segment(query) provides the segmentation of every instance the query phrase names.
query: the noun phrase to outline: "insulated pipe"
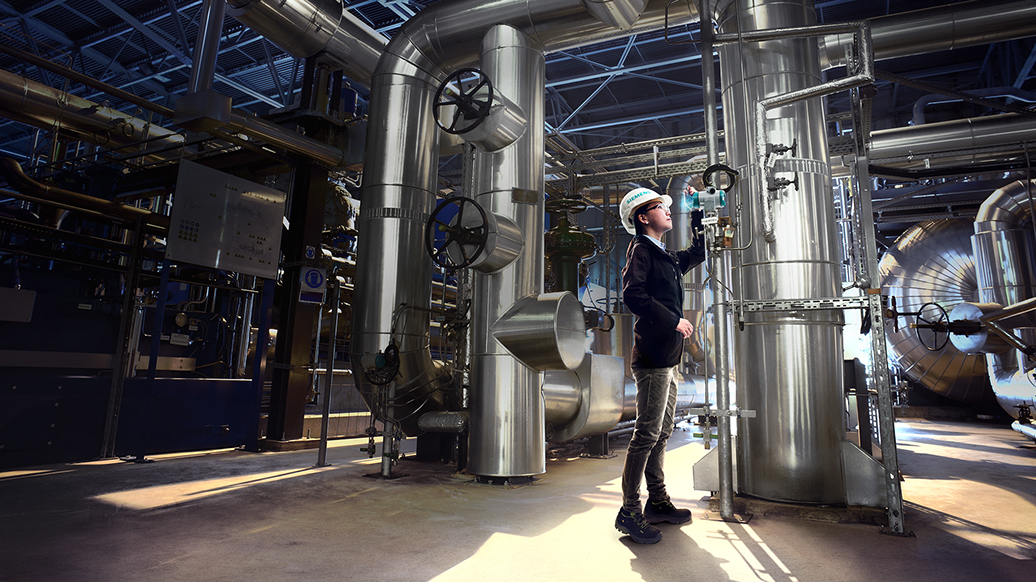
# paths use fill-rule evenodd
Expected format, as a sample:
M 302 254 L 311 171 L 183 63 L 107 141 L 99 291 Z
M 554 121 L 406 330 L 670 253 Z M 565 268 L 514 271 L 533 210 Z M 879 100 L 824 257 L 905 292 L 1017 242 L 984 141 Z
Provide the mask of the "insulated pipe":
M 1011 113 L 934 123 L 916 126 L 875 131 L 871 133 L 871 162 L 894 167 L 939 167 L 974 164 L 988 159 L 990 155 L 969 150 L 1006 146 L 1017 146 L 1006 151 L 1002 150 L 992 154 L 999 160 L 1011 153 L 1020 154 L 1024 152 L 1024 145 L 1036 131 L 1036 117 Z M 958 156 L 927 159 L 926 154 L 961 151 Z
M 738 417 L 738 482 L 742 493 L 767 499 L 803 503 L 845 503 L 840 444 L 844 437 L 842 406 L 842 312 L 830 311 L 744 313 L 744 330 L 733 334 L 736 347 L 737 404 L 743 410 L 756 410 L 757 418 Z M 744 250 L 734 285 L 734 294 L 747 301 L 836 297 L 841 295 L 841 269 L 831 187 L 824 106 L 821 99 L 808 99 L 786 103 L 767 112 L 763 130 L 771 142 L 797 146 L 795 154 L 778 156 L 782 172 L 797 173 L 798 187 L 777 192 L 772 223 L 781 227 L 773 242 L 763 240 L 762 184 L 757 180 L 742 180 L 742 228 L 756 232 L 754 243 Z M 743 45 L 726 44 L 719 48 L 725 128 L 742 127 L 754 116 L 754 103 L 782 95 L 801 94 L 823 83 L 815 39 L 788 38 Z M 763 3 L 720 0 L 717 10 L 720 32 L 729 35 L 765 30 L 815 26 L 816 12 L 810 0 Z M 758 175 L 755 143 L 761 130 L 750 123 L 746 132 L 725 135 L 727 163 L 744 175 Z
M 226 7 L 226 3 L 222 0 L 204 0 L 201 12 L 199 26 L 193 55 L 193 59 L 187 92 L 191 93 L 211 89 L 215 73 L 216 63 Z
M 475 272 L 473 284 L 470 410 L 471 418 L 468 471 L 479 476 L 530 476 L 545 472 L 545 432 L 544 405 L 541 394 L 542 374 L 517 360 L 489 330 L 518 300 L 543 293 L 544 253 L 544 128 L 545 57 L 537 42 L 513 27 L 500 25 L 490 28 L 482 40 L 480 67 L 493 83 L 494 89 L 516 104 L 530 120 L 526 132 L 510 146 L 491 153 L 476 147 L 474 163 L 475 201 L 492 213 L 512 219 L 527 236 L 521 252 L 514 263 L 494 273 Z M 529 199 L 515 197 L 512 192 L 515 188 L 535 194 Z
M 340 0 L 225 0 L 231 6 L 230 15 L 266 38 L 272 43 L 297 58 L 305 58 L 321 54 L 328 56 L 341 65 L 345 75 L 366 87 L 370 87 L 371 79 L 387 43 L 386 38 L 345 10 Z
M 138 149 L 145 133 L 150 136 L 149 147 L 160 147 L 177 148 L 174 152 L 156 155 L 166 159 L 180 156 L 178 148 L 183 144 L 183 136 L 106 106 L 93 102 L 0 69 L 0 115 L 13 120 L 50 131 L 56 130 L 65 135 L 118 151 L 122 147 Z
M 975 220 L 975 234 L 972 239 L 979 285 L 979 298 L 982 303 L 995 303 L 1010 308 L 1036 296 L 1036 266 L 1033 261 L 1036 251 L 1032 230 L 1026 226 L 1033 218 L 1026 181 L 1016 181 L 992 193 L 981 206 Z M 1015 349 L 1004 354 L 986 353 L 987 371 L 998 401 L 1003 409 L 1017 419 L 1020 405 L 1033 405 L 1036 394 L 1033 381 L 1034 362 L 1020 350 Z M 1023 327 L 1013 330 L 1018 342 L 1031 346 L 1036 345 L 1036 327 Z
M 940 6 L 870 19 L 875 60 L 879 60 L 944 51 L 1028 37 L 1036 35 L 1036 4 L 1029 0 L 977 0 L 973 1 Z M 852 34 L 839 34 L 820 38 L 820 56 L 822 70 L 845 65 L 844 47 L 852 42 Z
M 543 1 L 515 0 L 487 3 L 481 0 L 447 0 L 431 5 L 406 23 L 387 45 L 371 79 L 371 95 L 361 212 L 357 226 L 364 234 L 357 243 L 357 273 L 354 301 L 365 308 L 354 310 L 351 355 L 358 389 L 368 398 L 378 390 L 363 379 L 364 364 L 394 340 L 400 343 L 400 371 L 397 384 L 405 386 L 410 400 L 432 411 L 441 388 L 451 381 L 450 371 L 430 358 L 427 318 L 406 317 L 393 335 L 393 318 L 400 305 L 426 309 L 430 299 L 431 261 L 424 249 L 424 226 L 436 202 L 436 162 L 439 156 L 438 130 L 431 115 L 434 97 L 441 82 L 456 69 L 478 63 L 481 35 L 495 25 L 509 25 L 529 37 L 531 44 L 542 50 L 559 50 L 612 36 L 663 28 L 667 0 L 652 0 L 630 31 L 624 32 L 607 26 L 586 11 L 580 0 Z M 697 15 L 680 3 L 670 15 L 670 24 L 683 24 Z M 529 117 L 530 128 L 542 127 L 542 118 Z M 404 430 L 418 430 L 404 423 Z M 535 169 L 542 174 L 542 163 Z

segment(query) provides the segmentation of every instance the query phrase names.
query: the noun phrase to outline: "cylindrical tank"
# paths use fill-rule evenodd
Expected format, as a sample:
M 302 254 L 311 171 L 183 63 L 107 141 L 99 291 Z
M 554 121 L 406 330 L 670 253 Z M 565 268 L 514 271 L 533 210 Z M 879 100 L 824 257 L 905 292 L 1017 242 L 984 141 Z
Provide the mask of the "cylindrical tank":
M 771 500 L 824 504 L 845 502 L 840 446 L 845 434 L 843 412 L 841 311 L 745 312 L 744 331 L 734 331 L 738 406 L 757 412 L 757 418 L 738 418 L 738 483 L 742 493 Z M 776 240 L 769 242 L 764 239 L 760 184 L 745 179 L 740 186 L 744 208 L 742 228 L 752 233 L 753 244 L 734 261 L 741 272 L 733 275 L 736 293 L 746 300 L 802 299 L 841 296 L 841 277 L 827 147 L 825 112 L 821 99 L 807 99 L 767 112 L 768 142 L 798 147 L 796 152 L 779 158 L 790 167 L 797 167 L 798 186 L 772 193 Z M 823 82 L 815 38 L 801 38 L 720 47 L 722 95 L 728 164 L 744 176 L 758 175 L 752 130 L 730 132 L 729 128 L 751 128 L 756 103 L 766 98 L 818 85 Z M 717 19 L 721 33 L 814 25 L 817 17 L 812 0 L 762 3 L 725 0 L 718 3 Z
M 937 303 L 948 312 L 961 303 L 978 300 L 975 265 L 970 240 L 973 222 L 965 219 L 946 219 L 921 222 L 907 229 L 883 255 L 879 264 L 879 275 L 883 294 L 895 298 L 898 312 L 918 312 L 926 303 Z M 961 402 L 980 403 L 989 390 L 984 356 L 969 355 L 959 350 L 951 343 L 936 351 L 929 350 L 909 325 L 916 322 L 913 317 L 904 316 L 885 329 L 892 359 L 909 379 L 938 394 Z

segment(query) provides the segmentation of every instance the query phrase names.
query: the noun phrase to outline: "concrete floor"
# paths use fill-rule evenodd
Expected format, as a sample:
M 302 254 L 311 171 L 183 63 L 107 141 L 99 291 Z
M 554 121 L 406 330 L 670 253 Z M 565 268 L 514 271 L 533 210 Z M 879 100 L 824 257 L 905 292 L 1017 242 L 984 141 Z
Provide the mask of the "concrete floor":
M 745 525 L 704 520 L 704 492 L 692 490 L 691 465 L 706 452 L 686 429 L 674 435 L 667 458 L 667 479 L 674 501 L 695 510 L 695 522 L 684 526 L 663 526 L 664 539 L 656 545 L 636 545 L 612 528 L 620 498 L 619 479 L 623 454 L 607 460 L 577 458 L 548 461 L 547 473 L 531 484 L 517 487 L 480 485 L 444 466 L 402 461 L 396 470 L 409 476 L 391 480 L 364 477 L 380 469 L 359 450 L 366 440 L 333 441 L 328 453 L 329 468 L 314 468 L 315 450 L 256 454 L 234 451 L 158 456 L 148 465 L 114 461 L 40 466 L 0 472 L 0 581 L 283 581 L 287 580 L 466 581 L 501 579 L 622 581 L 726 580 L 743 581 L 967 580 L 1036 581 L 1036 445 L 1008 428 L 997 425 L 903 420 L 897 422 L 907 525 L 916 538 L 881 535 L 877 526 L 827 523 L 758 515 Z M 615 448 L 623 451 L 624 441 L 612 441 Z

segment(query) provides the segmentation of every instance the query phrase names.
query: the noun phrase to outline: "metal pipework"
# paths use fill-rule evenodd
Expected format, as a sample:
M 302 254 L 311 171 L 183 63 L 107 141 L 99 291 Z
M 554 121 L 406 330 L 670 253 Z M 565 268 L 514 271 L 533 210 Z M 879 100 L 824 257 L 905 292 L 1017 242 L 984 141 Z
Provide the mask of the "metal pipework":
M 900 311 L 918 311 L 923 304 L 936 303 L 955 313 L 958 306 L 975 298 L 978 288 L 972 242 L 973 222 L 963 218 L 921 222 L 907 229 L 883 255 L 879 264 L 878 280 L 884 295 L 894 297 Z M 890 351 L 890 357 L 909 379 L 940 395 L 962 402 L 980 403 L 988 390 L 986 359 L 980 355 L 972 355 L 957 342 L 965 336 L 950 336 L 955 342 L 938 351 L 929 351 L 909 325 L 913 320 L 901 316 L 894 324 L 885 326 L 885 334 Z
M 874 79 L 874 74 L 870 43 L 869 22 L 863 22 L 807 27 L 794 27 L 783 30 L 767 30 L 759 36 L 761 40 L 775 40 L 783 38 L 797 38 L 814 36 L 841 29 L 854 30 L 854 55 L 861 67 L 858 72 L 847 77 L 809 87 L 772 96 L 757 102 L 753 118 L 755 129 L 756 166 L 760 182 L 760 192 L 763 197 L 761 204 L 763 211 L 762 234 L 767 243 L 775 242 L 773 203 L 771 192 L 771 172 L 778 169 L 769 163 L 771 151 L 767 121 L 767 110 L 814 97 L 822 96 L 872 83 Z M 745 38 L 757 36 L 750 32 L 740 34 Z
M 623 30 L 628 30 L 635 23 L 646 6 L 648 0 L 581 0 L 587 11 L 604 23 Z
M 795 96 L 765 118 L 763 131 L 751 124 L 753 136 L 725 135 L 727 164 L 743 175 L 762 176 L 756 139 L 798 146 L 795 158 L 783 158 L 781 163 L 796 166 L 798 177 L 798 193 L 779 198 L 771 217 L 764 219 L 762 180 L 742 180 L 742 228 L 750 232 L 780 222 L 782 235 L 772 243 L 747 245 L 733 280 L 734 295 L 746 301 L 832 297 L 841 295 L 841 270 L 829 169 L 823 103 L 805 96 L 820 94 L 822 81 L 815 41 L 807 38 L 785 38 L 750 44 L 720 46 L 720 58 L 725 128 L 741 126 L 757 114 L 754 104 L 772 98 L 773 105 Z M 757 419 L 738 417 L 738 487 L 744 493 L 768 499 L 801 503 L 843 503 L 846 499 L 839 444 L 845 436 L 842 418 L 842 312 L 821 310 L 744 314 L 744 331 L 735 332 L 737 405 L 740 409 L 757 411 Z M 813 27 L 817 15 L 811 1 L 754 4 L 723 0 L 716 6 L 721 34 L 750 33 L 757 30 Z
M 65 135 L 117 151 L 121 148 L 139 148 L 144 135 L 150 136 L 148 144 L 153 147 L 162 146 L 177 150 L 166 157 L 177 157 L 184 138 L 179 134 L 100 104 L 76 96 L 0 69 L 0 112 L 7 118 L 47 130 L 56 130 Z
M 1036 6 L 1030 0 L 976 0 L 972 2 L 943 5 L 925 9 L 879 17 L 870 20 L 875 60 L 886 59 L 944 51 L 993 42 L 1024 38 L 1036 35 Z M 850 34 L 839 34 L 820 38 L 820 54 L 822 70 L 845 65 L 845 46 L 853 41 Z
M 226 8 L 226 3 L 222 0 L 204 0 L 194 51 L 191 72 L 187 92 L 194 93 L 203 90 L 211 89 L 215 73 L 216 62 Z
M 572 294 L 559 294 L 557 306 L 540 300 L 543 289 L 544 214 L 543 123 L 533 121 L 523 136 L 509 146 L 495 152 L 475 151 L 474 167 L 476 201 L 495 214 L 511 218 L 528 237 L 515 263 L 493 274 L 476 273 L 473 281 L 471 394 L 469 400 L 472 413 L 468 471 L 480 476 L 529 476 L 545 472 L 545 427 L 540 370 L 551 368 L 552 355 L 525 355 L 526 365 L 511 356 L 535 348 L 537 332 L 552 326 L 557 311 Z M 482 40 L 480 69 L 491 79 L 495 88 L 525 111 L 531 120 L 543 119 L 545 87 L 545 57 L 532 38 L 511 26 L 492 26 Z M 582 360 L 582 341 L 578 350 L 562 360 Z M 532 193 L 533 198 L 515 197 L 514 189 Z M 582 325 L 581 308 L 578 323 Z
M 39 183 L 25 175 L 19 163 L 11 158 L 0 158 L 0 175 L 18 192 L 32 197 L 33 201 L 52 202 L 74 208 L 80 208 L 105 214 L 112 214 L 128 221 L 142 219 L 145 225 L 165 231 L 169 226 L 169 217 L 138 208 L 104 200 L 83 194 Z
M 939 168 L 961 166 L 972 166 L 1023 154 L 1026 142 L 1036 131 L 1036 117 L 1011 113 L 927 124 L 916 126 L 875 131 L 871 135 L 871 162 L 883 166 L 905 168 Z M 944 152 L 960 152 L 954 155 L 927 156 Z M 996 151 L 982 151 L 988 149 L 996 148 Z
M 393 310 L 401 303 L 427 307 L 432 264 L 424 249 L 424 226 L 434 206 L 437 188 L 435 171 L 439 153 L 438 130 L 432 118 L 434 96 L 440 83 L 454 70 L 477 63 L 481 53 L 480 34 L 496 25 L 509 25 L 523 32 L 537 50 L 558 50 L 597 40 L 609 35 L 629 34 L 606 26 L 587 12 L 579 0 L 548 2 L 517 0 L 489 3 L 479 0 L 449 0 L 431 5 L 405 24 L 387 45 L 371 79 L 371 107 L 364 167 L 363 204 L 358 227 L 364 234 L 358 242 L 354 303 L 365 307 L 354 311 L 351 357 L 356 367 L 364 355 L 377 353 L 388 344 Z M 414 397 L 430 396 L 453 378 L 443 365 L 432 362 L 427 345 L 428 321 L 412 316 L 398 332 L 405 349 L 401 349 L 400 383 L 409 383 Z M 539 404 L 538 382 L 535 378 L 509 390 L 536 395 L 533 416 L 522 421 L 521 426 L 495 427 L 494 431 L 511 431 L 498 439 L 494 432 L 483 440 L 490 449 L 504 446 L 503 440 L 518 442 L 540 441 L 527 450 L 511 448 L 499 466 L 517 462 L 515 475 L 534 474 L 543 470 L 542 408 Z M 542 193 L 542 148 L 536 158 L 500 158 L 500 184 L 496 187 L 478 187 L 475 192 L 504 191 L 499 204 L 507 206 L 513 188 Z M 513 99 L 529 117 L 529 130 L 503 153 L 528 140 L 542 147 L 542 78 L 527 76 L 515 81 L 534 95 L 529 80 L 540 86 L 537 108 Z M 542 238 L 538 234 L 529 252 L 540 259 L 517 262 L 505 270 L 520 270 L 515 281 L 542 280 Z M 651 30 L 663 27 L 666 0 L 651 0 L 632 31 Z M 501 297 L 490 296 L 490 306 L 498 310 L 518 289 L 514 284 Z M 502 377 L 511 377 L 518 363 L 508 355 L 501 369 Z M 681 9 L 671 14 L 671 22 L 684 22 L 697 15 Z M 540 174 L 517 183 L 505 177 L 521 168 L 524 173 Z M 487 361 L 477 365 L 486 365 L 485 378 L 496 378 L 495 363 Z M 372 392 L 359 373 L 354 376 L 362 393 Z M 543 216 L 542 208 L 530 205 L 527 214 Z M 513 98 L 507 85 L 495 80 L 501 91 Z M 511 459 L 514 450 L 532 461 Z M 485 466 L 486 474 L 504 469 Z M 541 431 L 537 434 L 517 435 L 526 430 Z M 472 353 L 479 347 L 473 337 Z M 525 232 L 542 233 L 542 227 Z M 473 444 L 472 459 L 479 455 Z M 425 411 L 435 407 L 431 401 Z
M 345 75 L 366 87 L 370 87 L 371 78 L 387 43 L 386 38 L 368 26 L 344 9 L 341 0 L 225 0 L 230 6 L 230 15 L 268 39 L 272 43 L 297 58 L 304 58 L 320 54 L 325 55 L 343 69 Z
M 981 321 L 1017 349 L 1005 354 L 986 354 L 987 370 L 999 403 L 1008 413 L 1017 418 L 1019 405 L 1032 405 L 1036 392 L 1030 377 L 1036 364 L 1026 353 L 1030 346 L 1036 346 L 1036 327 L 1022 327 L 1011 333 L 996 324 L 1000 315 L 1009 316 L 1027 310 L 1031 303 L 1026 301 L 1036 297 L 1036 268 L 1032 259 L 1036 254 L 1036 242 L 1031 229 L 1023 227 L 1034 219 L 1026 181 L 1016 181 L 992 193 L 980 207 L 975 223 L 975 233 L 972 238 L 979 284 L 979 297 L 982 302 L 1010 306 L 1006 314 L 996 313 L 984 315 Z

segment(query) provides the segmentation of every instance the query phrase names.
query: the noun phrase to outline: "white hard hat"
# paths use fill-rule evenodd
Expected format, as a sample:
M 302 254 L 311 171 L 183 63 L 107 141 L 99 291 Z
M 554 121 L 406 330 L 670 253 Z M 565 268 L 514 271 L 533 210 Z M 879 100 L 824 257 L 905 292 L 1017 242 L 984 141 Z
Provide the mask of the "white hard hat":
M 661 195 L 654 191 L 648 188 L 637 188 L 627 193 L 620 203 L 619 210 L 621 221 L 624 227 L 629 234 L 636 234 L 636 230 L 633 221 L 633 215 L 636 208 L 654 200 L 659 200 L 668 208 L 672 203 L 672 198 L 668 195 Z

